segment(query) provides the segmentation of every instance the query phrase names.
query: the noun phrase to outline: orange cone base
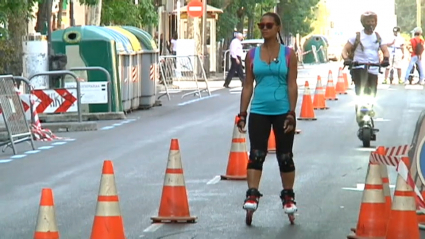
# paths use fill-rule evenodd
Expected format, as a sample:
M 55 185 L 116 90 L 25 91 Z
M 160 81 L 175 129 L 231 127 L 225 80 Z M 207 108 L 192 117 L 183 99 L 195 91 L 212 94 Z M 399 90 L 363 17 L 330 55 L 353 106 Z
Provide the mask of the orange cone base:
M 247 175 L 243 176 L 239 176 L 225 175 L 221 175 L 221 179 L 224 180 L 245 180 L 247 179 Z
M 198 218 L 197 216 L 179 217 L 162 217 L 159 216 L 155 217 L 151 217 L 152 222 L 155 223 L 161 222 L 162 223 L 196 223 L 197 218 Z
M 351 234 L 347 236 L 347 239 L 385 239 L 385 237 L 359 237 L 354 234 Z
M 319 107 L 314 107 L 315 110 L 326 110 L 331 109 L 329 107 L 325 107 L 317 108 Z
M 314 118 L 300 117 L 296 119 L 301 120 L 312 120 L 313 121 L 318 119 L 314 117 Z
M 93 224 L 92 233 L 90 238 L 92 239 L 109 238 L 124 239 L 126 238 L 124 232 L 123 220 L 121 216 L 110 216 L 106 217 L 102 216 L 96 216 Z
M 60 238 L 59 233 L 60 232 L 35 232 L 34 235 L 34 239 L 58 239 Z
M 424 225 L 425 225 L 425 214 L 423 214 L 417 211 L 417 215 L 418 223 Z

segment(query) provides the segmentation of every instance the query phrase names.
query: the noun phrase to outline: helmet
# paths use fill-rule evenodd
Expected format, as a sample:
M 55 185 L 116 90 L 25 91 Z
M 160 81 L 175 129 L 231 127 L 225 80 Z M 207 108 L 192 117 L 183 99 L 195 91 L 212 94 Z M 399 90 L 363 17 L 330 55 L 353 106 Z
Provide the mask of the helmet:
M 377 22 L 377 15 L 376 13 L 371 11 L 366 11 L 368 12 L 364 12 L 361 16 L 361 24 L 362 24 L 364 28 L 368 28 L 372 27 L 374 31 L 375 26 L 376 28 Z M 373 18 L 375 21 L 375 25 L 373 26 L 366 25 L 366 20 L 370 18 Z
M 420 27 L 415 27 L 413 30 L 414 35 L 415 33 L 422 34 L 422 28 Z
M 393 32 L 400 32 L 401 31 L 400 27 L 397 26 L 393 28 Z

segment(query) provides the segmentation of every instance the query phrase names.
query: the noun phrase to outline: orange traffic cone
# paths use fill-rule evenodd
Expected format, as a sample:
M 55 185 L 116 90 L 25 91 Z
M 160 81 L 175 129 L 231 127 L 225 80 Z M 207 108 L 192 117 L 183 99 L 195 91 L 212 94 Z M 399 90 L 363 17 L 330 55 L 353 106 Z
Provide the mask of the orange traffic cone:
M 344 72 L 343 74 L 344 82 L 345 90 L 348 90 L 349 89 L 349 85 L 347 73 Z
M 348 235 L 347 238 L 350 239 L 364 239 L 368 238 L 372 239 L 385 239 L 387 218 L 384 216 L 385 210 L 385 200 L 383 191 L 382 180 L 380 174 L 380 164 L 369 163 L 368 173 L 367 174 L 366 181 L 361 204 L 357 228 L 351 230 L 356 234 Z
M 91 239 L 103 239 L 108 238 L 121 239 L 125 239 L 123 220 L 121 215 L 121 211 L 115 181 L 114 171 L 112 161 L 106 159 L 103 164 L 102 172 L 99 189 L 96 209 L 96 213 L 93 224 L 92 228 Z
M 321 77 L 319 76 L 318 75 L 317 80 L 316 89 L 313 102 L 313 108 L 323 110 L 328 109 L 330 108 L 326 106 L 326 101 L 324 96 L 325 92 L 325 91 L 323 88 L 321 81 Z
M 185 222 L 192 223 L 196 222 L 197 217 L 190 215 L 189 205 L 188 200 L 181 158 L 179 143 L 177 139 L 172 139 L 169 152 L 167 166 L 165 174 L 164 182 L 158 216 L 150 218 L 154 222 Z
M 380 173 L 383 184 L 383 190 L 386 203 L 385 217 L 388 218 L 390 214 L 392 202 L 391 195 L 391 193 L 389 185 L 389 180 L 387 166 L 382 164 L 380 166 Z M 377 154 L 385 156 L 386 154 L 386 152 L 385 147 L 381 146 L 379 146 L 376 150 L 376 152 Z
M 317 118 L 315 116 L 315 112 L 314 112 L 312 100 L 310 90 L 308 81 L 306 81 L 305 84 L 305 89 L 302 103 L 300 115 L 301 116 L 297 119 L 300 120 L 317 120 Z
M 231 147 L 229 155 L 227 168 L 226 175 L 221 175 L 221 178 L 227 180 L 245 180 L 247 177 L 247 172 L 248 156 L 246 144 L 245 134 L 241 134 L 238 129 L 236 124 L 237 120 L 237 116 L 236 118 L 233 133 Z
M 39 207 L 38 216 L 36 224 L 36 227 L 34 235 L 34 239 L 59 239 L 60 237 L 56 220 L 54 204 L 53 193 L 50 188 L 43 188 L 41 193 L 41 197 Z
M 328 100 L 338 100 L 337 96 L 336 98 L 336 93 L 333 81 L 332 71 L 330 70 L 329 69 L 328 80 L 327 85 L 325 93 L 325 99 Z
M 393 202 L 388 223 L 388 228 L 386 236 L 386 239 L 419 239 L 420 237 L 418 225 L 418 221 L 416 213 L 416 196 L 413 190 L 400 175 L 398 175 L 395 189 Z M 410 164 L 409 157 L 403 157 L 402 160 L 406 165 L 408 170 Z
M 342 73 L 342 69 L 340 66 L 338 74 L 338 78 L 335 90 L 337 94 L 347 94 L 345 86 L 344 78 Z
M 268 142 L 268 152 L 271 153 L 275 153 L 276 151 L 276 141 L 274 131 L 272 127 L 270 134 Z

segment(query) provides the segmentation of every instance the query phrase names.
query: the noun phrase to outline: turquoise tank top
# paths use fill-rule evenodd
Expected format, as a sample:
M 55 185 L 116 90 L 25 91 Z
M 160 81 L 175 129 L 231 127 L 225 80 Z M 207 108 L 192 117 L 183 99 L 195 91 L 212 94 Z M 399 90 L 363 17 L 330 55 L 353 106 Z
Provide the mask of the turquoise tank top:
M 289 51 L 285 45 L 281 45 L 279 55 L 279 62 L 272 61 L 269 65 L 261 59 L 260 47 L 256 47 L 253 62 L 253 72 L 256 85 L 254 89 L 250 112 L 252 113 L 266 115 L 279 115 L 288 113 L 290 109 L 290 105 L 289 101 L 287 79 L 288 72 L 287 59 L 289 56 Z

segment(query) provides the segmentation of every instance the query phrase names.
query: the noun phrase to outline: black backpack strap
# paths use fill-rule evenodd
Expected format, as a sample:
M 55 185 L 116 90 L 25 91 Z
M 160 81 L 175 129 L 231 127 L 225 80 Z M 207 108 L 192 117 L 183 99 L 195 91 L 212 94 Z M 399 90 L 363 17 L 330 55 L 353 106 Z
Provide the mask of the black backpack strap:
M 359 45 L 360 45 L 363 52 L 364 48 L 360 40 L 360 32 L 356 32 L 356 36 L 355 41 L 353 47 L 353 52 L 355 51 L 358 46 Z
M 377 43 L 379 44 L 379 48 L 380 50 L 381 46 L 382 39 L 379 34 L 378 32 L 375 32 L 377 39 Z

